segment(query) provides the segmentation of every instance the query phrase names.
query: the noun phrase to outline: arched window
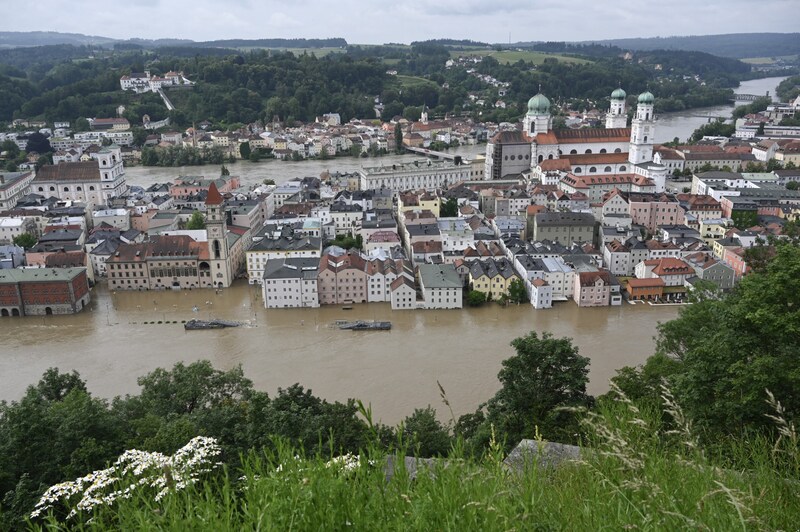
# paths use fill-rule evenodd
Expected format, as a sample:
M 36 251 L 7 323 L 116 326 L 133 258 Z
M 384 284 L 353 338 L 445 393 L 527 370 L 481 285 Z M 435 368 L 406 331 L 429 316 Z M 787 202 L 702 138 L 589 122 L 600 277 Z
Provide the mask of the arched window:
M 215 260 L 220 258 L 220 244 L 219 240 L 214 240 L 213 244 L 213 248 Z
M 646 113 L 646 120 L 649 120 L 650 116 L 649 113 Z
M 593 166 L 589 168 L 589 172 L 592 173 L 596 173 L 596 167 Z
M 621 153 L 621 149 L 620 148 L 616 148 L 614 152 L 615 153 Z
M 54 192 L 56 190 L 54 186 L 50 186 L 49 189 L 49 191 Z
M 68 187 L 64 187 L 64 192 L 69 192 L 69 188 Z
M 610 166 L 606 166 L 604 170 L 604 172 L 609 173 L 613 170 L 612 169 Z
M 621 166 L 619 169 L 620 172 L 622 172 L 626 171 L 626 166 Z
M 553 155 L 551 154 L 548 155 L 548 160 L 552 160 L 553 159 Z
M 603 154 L 607 153 L 607 150 L 605 148 L 601 148 L 603 149 L 600 149 L 599 153 Z
M 580 167 L 576 167 L 578 168 L 575 168 L 574 173 L 576 173 L 577 174 L 582 172 L 582 169 Z
M 585 154 L 592 154 L 592 150 L 590 149 L 586 149 L 585 152 Z
M 76 189 L 78 191 L 82 191 L 82 187 L 81 186 L 77 186 Z
M 89 186 L 89 191 L 94 191 L 95 189 L 95 187 L 93 186 Z
M 541 163 L 544 159 L 543 155 L 539 155 L 538 160 L 539 163 Z
M 577 150 L 574 149 L 570 151 L 570 154 L 577 154 Z
M 40 192 L 44 192 L 44 187 L 40 187 L 42 186 L 38 187 L 38 191 Z
M 646 136 L 644 136 L 644 142 L 646 143 L 648 139 L 648 137 Z

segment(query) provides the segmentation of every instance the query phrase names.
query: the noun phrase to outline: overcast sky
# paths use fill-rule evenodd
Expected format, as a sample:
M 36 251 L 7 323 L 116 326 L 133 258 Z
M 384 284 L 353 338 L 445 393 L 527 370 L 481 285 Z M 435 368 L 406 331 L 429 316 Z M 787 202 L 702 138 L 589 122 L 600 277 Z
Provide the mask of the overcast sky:
M 503 0 L 496 2 L 481 0 L 261 0 L 76 0 L 46 0 L 10 5 L 11 0 L 1 0 L 0 31 L 60 31 L 119 38 L 185 38 L 198 41 L 234 38 L 310 38 L 343 37 L 350 43 L 408 42 L 436 38 L 456 38 L 491 42 L 556 40 L 575 41 L 597 39 L 748 32 L 797 32 L 797 0 L 675 0 L 661 1 L 617 0 L 613 1 L 583 0 Z

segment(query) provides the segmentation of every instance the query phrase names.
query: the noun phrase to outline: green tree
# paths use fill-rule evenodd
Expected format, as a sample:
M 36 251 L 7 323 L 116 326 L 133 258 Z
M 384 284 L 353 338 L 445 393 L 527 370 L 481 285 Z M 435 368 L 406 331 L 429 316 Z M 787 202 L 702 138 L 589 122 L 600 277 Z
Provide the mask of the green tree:
M 548 441 L 575 442 L 579 431 L 578 414 L 572 409 L 591 406 L 593 399 L 586 393 L 589 359 L 578 354 L 578 350 L 569 338 L 553 338 L 551 334 L 545 332 L 541 337 L 533 330 L 527 336 L 516 338 L 511 343 L 517 354 L 502 362 L 502 368 L 498 375 L 502 388 L 485 404 L 486 414 L 483 435 L 486 424 L 493 426 L 506 440 L 506 447 L 511 448 L 524 438 L 534 438 L 538 432 Z
M 454 198 L 449 198 L 442 203 L 440 210 L 440 217 L 454 217 L 458 216 L 458 201 Z
M 467 296 L 467 305 L 473 307 L 477 307 L 483 305 L 487 300 L 487 296 L 484 292 L 476 290 L 471 290 Z
M 800 348 L 795 335 L 800 329 L 800 308 L 796 295 L 800 289 L 800 248 L 796 243 L 776 240 L 773 259 L 765 261 L 764 271 L 755 271 L 743 279 L 732 293 L 722 299 L 708 298 L 683 308 L 678 318 L 659 326 L 657 352 L 677 362 L 670 378 L 675 396 L 688 415 L 710 441 L 724 434 L 740 434 L 744 431 L 770 431 L 774 428 L 766 415 L 770 413 L 765 390 L 769 389 L 781 402 L 790 416 L 796 416 L 800 409 Z
M 230 172 L 228 168 L 223 164 L 221 167 L 220 171 L 220 175 L 224 177 L 225 176 L 230 176 Z
M 274 180 L 272 179 L 265 179 L 261 182 L 265 185 L 274 185 L 276 184 Z
M 251 147 L 249 142 L 244 142 L 239 145 L 239 147 L 242 160 L 243 159 L 249 159 L 250 155 L 252 152 Z
M 520 303 L 524 303 L 529 301 L 527 291 L 524 284 L 522 280 L 518 278 L 515 278 L 509 283 L 508 298 L 510 302 L 519 304 Z
M 41 133 L 36 132 L 30 135 L 27 142 L 25 151 L 29 153 L 34 152 L 41 154 L 49 153 L 53 151 L 49 141 L 47 137 Z
M 27 250 L 35 246 L 38 240 L 33 234 L 25 232 L 12 238 L 13 244 L 14 244 Z
M 395 147 L 395 151 L 398 155 L 404 153 L 405 149 L 403 143 L 403 134 L 400 122 L 396 123 L 394 129 Z
M 205 217 L 199 211 L 195 210 L 192 214 L 185 227 L 190 230 L 196 230 L 205 229 L 206 225 Z
M 786 189 L 795 191 L 799 189 L 800 187 L 800 182 L 795 181 L 791 181 L 787 183 L 786 184 Z
M 408 443 L 409 447 L 417 457 L 426 457 L 445 456 L 449 453 L 452 443 L 448 429 L 436 418 L 436 410 L 429 405 L 426 409 L 415 409 L 411 415 L 405 418 L 401 426 L 404 437 L 404 441 Z

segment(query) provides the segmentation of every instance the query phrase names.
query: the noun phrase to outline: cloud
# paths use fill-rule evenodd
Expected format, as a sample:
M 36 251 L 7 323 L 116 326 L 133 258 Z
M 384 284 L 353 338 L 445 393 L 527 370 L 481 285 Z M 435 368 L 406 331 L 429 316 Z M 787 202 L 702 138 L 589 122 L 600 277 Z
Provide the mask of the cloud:
M 73 0 L 67 10 L 58 0 L 39 0 L 28 9 L 4 9 L 0 30 L 13 31 L 53 30 L 121 38 L 187 38 L 197 40 L 276 37 L 292 38 L 343 37 L 352 43 L 371 43 L 402 42 L 447 37 L 496 42 L 514 41 L 549 40 L 587 40 L 615 38 L 746 32 L 796 32 L 796 19 L 785 15 L 796 8 L 796 0 L 762 0 L 758 6 L 758 16 L 749 16 L 753 8 L 751 0 L 674 0 L 667 2 L 632 0 L 625 2 L 599 2 L 595 0 L 573 0 L 568 3 L 537 0 L 506 0 L 492 4 L 482 0 L 405 0 L 399 3 L 380 0 L 296 0 L 290 2 L 270 0 L 106 0 L 100 8 L 94 0 Z

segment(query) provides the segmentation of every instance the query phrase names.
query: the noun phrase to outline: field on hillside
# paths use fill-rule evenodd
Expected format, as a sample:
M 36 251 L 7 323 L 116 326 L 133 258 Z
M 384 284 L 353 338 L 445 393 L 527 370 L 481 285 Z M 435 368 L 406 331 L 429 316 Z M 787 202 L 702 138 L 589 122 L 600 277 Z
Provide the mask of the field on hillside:
M 456 58 L 460 56 L 490 56 L 495 58 L 501 63 L 507 64 L 514 63 L 520 60 L 538 65 L 543 63 L 545 59 L 551 58 L 565 63 L 582 64 L 591 63 L 587 60 L 558 54 L 547 53 L 529 50 L 504 50 L 500 51 L 487 49 L 474 49 L 470 50 L 455 50 L 450 52 L 451 57 Z

